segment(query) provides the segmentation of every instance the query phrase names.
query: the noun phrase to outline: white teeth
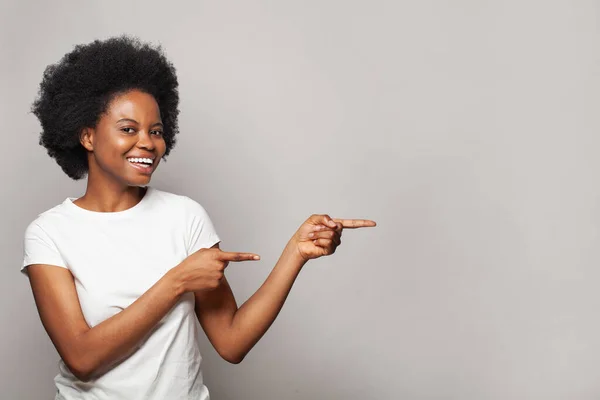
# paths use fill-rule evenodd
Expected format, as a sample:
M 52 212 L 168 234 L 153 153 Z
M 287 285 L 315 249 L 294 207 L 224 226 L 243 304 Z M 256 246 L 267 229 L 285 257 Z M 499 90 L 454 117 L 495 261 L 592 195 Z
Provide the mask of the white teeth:
M 128 158 L 128 162 L 129 161 L 133 163 L 138 163 L 153 164 L 153 160 L 149 158 Z

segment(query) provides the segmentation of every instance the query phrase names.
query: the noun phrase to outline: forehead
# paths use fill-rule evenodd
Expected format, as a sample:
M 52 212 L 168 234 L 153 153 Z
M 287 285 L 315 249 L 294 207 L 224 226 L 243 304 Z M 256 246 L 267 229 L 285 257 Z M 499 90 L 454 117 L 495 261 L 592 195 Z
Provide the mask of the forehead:
M 137 90 L 134 90 L 119 94 L 112 99 L 107 110 L 108 116 L 112 119 L 128 118 L 139 119 L 149 118 L 150 119 L 160 119 L 160 112 L 158 104 L 153 96 L 147 93 Z

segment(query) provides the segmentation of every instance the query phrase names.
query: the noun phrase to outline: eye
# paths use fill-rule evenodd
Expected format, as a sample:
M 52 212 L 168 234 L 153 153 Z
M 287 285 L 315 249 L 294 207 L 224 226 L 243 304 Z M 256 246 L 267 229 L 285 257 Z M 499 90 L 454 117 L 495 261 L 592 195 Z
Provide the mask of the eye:
M 153 130 L 155 131 L 150 131 L 153 133 L 159 136 L 163 135 L 163 132 L 160 130 Z
M 121 128 L 121 131 L 124 131 L 126 133 L 133 133 L 127 130 L 131 130 L 133 131 L 134 129 L 130 127 L 124 127 L 126 128 Z

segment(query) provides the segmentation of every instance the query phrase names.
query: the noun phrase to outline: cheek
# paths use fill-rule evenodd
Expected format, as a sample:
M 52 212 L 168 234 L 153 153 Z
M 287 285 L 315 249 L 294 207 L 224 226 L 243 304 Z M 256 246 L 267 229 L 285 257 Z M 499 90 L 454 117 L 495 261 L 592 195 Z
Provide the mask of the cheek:
M 100 143 L 96 146 L 94 151 L 98 164 L 106 166 L 121 164 L 123 161 L 125 156 L 132 146 L 126 138 L 116 138 L 112 140 Z
M 114 154 L 123 156 L 128 153 L 135 144 L 137 142 L 131 138 L 123 137 L 118 137 L 113 140 L 111 144 L 112 149 Z
M 156 144 L 157 153 L 162 157 L 166 150 L 166 144 L 163 138 L 162 140 L 157 141 Z

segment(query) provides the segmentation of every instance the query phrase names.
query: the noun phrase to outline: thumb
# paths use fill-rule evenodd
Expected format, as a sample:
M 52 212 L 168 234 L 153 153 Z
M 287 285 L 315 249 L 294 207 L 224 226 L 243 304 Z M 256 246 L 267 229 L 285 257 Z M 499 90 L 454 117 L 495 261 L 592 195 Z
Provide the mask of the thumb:
M 338 226 L 337 225 L 329 215 L 325 214 L 321 215 L 316 214 L 311 216 L 309 220 L 310 222 L 316 225 L 324 225 L 332 228 L 336 228 Z

